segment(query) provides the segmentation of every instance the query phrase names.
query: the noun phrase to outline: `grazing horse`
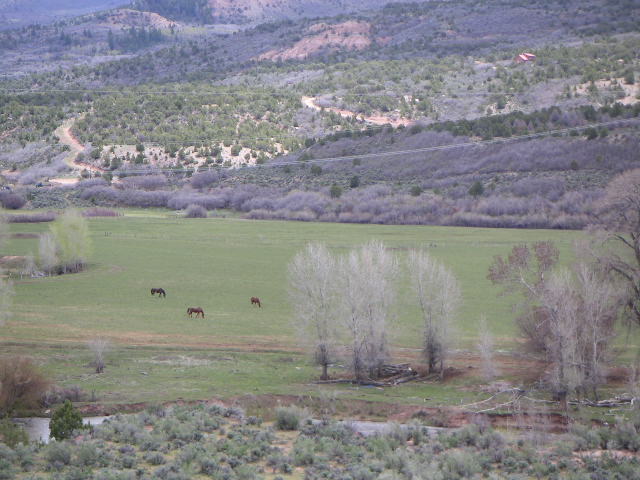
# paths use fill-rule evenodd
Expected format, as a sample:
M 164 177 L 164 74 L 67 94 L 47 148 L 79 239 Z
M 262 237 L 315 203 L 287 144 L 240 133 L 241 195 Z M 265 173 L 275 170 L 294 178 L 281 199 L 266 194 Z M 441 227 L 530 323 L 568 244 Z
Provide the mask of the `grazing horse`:
M 261 309 L 261 303 L 259 298 L 257 297 L 251 297 L 250 301 L 252 306 L 257 304 Z
M 158 295 L 158 297 L 166 297 L 166 293 L 164 289 L 162 288 L 151 288 L 151 294 L 152 296 L 157 293 Z
M 195 313 L 197 319 L 200 314 L 203 319 L 204 317 L 204 312 L 202 308 L 198 307 L 190 307 L 187 309 L 187 313 L 191 318 L 194 313 Z

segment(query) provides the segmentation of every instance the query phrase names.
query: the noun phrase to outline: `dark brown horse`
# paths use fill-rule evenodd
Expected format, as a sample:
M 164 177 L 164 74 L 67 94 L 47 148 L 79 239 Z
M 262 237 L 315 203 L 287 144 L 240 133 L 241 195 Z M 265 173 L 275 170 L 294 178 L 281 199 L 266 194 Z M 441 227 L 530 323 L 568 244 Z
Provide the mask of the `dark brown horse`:
M 152 296 L 157 293 L 158 295 L 158 297 L 166 297 L 166 293 L 164 289 L 162 288 L 151 288 L 151 294 Z
M 191 318 L 194 313 L 196 316 L 197 319 L 200 314 L 203 319 L 204 317 L 204 312 L 202 308 L 198 307 L 190 307 L 187 309 L 187 313 Z
M 261 303 L 259 298 L 257 297 L 251 297 L 250 301 L 252 306 L 257 304 L 261 309 Z

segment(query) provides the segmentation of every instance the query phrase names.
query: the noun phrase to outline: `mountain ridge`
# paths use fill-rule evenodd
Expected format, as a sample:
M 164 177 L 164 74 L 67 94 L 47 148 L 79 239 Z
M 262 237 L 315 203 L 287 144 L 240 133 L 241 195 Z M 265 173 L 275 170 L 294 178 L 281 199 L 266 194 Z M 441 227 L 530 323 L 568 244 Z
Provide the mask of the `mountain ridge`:
M 387 0 L 218 0 L 180 0 L 176 1 L 160 0 L 134 0 L 132 4 L 135 9 L 154 12 L 167 17 L 178 20 L 192 21 L 200 23 L 258 23 L 279 20 L 309 18 L 355 13 L 360 11 L 380 9 L 391 2 Z M 427 0 L 417 0 L 421 3 Z

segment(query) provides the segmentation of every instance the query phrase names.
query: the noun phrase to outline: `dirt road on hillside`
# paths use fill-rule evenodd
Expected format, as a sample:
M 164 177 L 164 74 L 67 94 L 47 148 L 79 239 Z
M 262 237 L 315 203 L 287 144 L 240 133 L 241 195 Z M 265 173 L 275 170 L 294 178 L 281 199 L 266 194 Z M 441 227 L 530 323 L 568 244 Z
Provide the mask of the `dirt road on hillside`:
M 390 124 L 395 127 L 402 125 L 407 126 L 414 122 L 409 119 L 401 117 L 396 118 L 380 114 L 368 116 L 351 111 L 337 108 L 338 107 L 324 107 L 325 111 L 329 111 L 337 114 L 344 118 L 351 118 L 355 117 L 359 120 L 370 124 L 383 126 L 382 125 Z M 316 98 L 314 97 L 302 96 L 301 101 L 305 107 L 320 111 L 324 109 L 316 103 Z
M 80 153 L 84 151 L 85 147 L 72 133 L 72 128 L 76 119 L 73 118 L 66 121 L 53 132 L 58 138 L 60 144 L 68 146 L 70 150 L 65 159 L 65 163 L 74 170 L 87 170 L 96 173 L 101 173 L 105 171 L 104 169 L 85 162 L 78 162 L 77 159 Z M 71 179 L 67 178 L 57 178 L 50 181 L 54 183 L 69 184 Z

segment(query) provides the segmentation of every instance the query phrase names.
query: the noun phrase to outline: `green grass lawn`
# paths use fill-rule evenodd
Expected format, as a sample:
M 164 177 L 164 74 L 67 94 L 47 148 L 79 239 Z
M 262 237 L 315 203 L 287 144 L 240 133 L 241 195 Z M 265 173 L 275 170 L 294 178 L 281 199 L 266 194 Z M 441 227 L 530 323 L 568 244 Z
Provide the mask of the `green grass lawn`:
M 56 381 L 63 385 L 78 385 L 107 402 L 155 401 L 230 396 L 246 393 L 299 393 L 309 391 L 309 383 L 317 374 L 303 354 L 291 328 L 292 311 L 287 299 L 287 263 L 309 241 L 322 241 L 338 254 L 374 238 L 382 241 L 404 258 L 407 249 L 426 248 L 454 270 L 462 285 L 464 304 L 459 314 L 458 349 L 473 349 L 479 316 L 484 313 L 501 349 L 518 351 L 509 299 L 497 296 L 498 290 L 486 279 L 487 269 L 494 256 L 507 254 L 514 244 L 553 239 L 565 261 L 572 257 L 572 242 L 582 234 L 564 231 L 361 225 L 219 219 L 183 219 L 165 211 L 131 211 L 122 217 L 90 219 L 93 253 L 90 266 L 84 273 L 37 279 L 15 280 L 14 316 L 0 331 L 3 352 L 33 354 Z M 397 313 L 391 331 L 395 352 L 411 351 L 420 347 L 420 322 L 412 305 L 411 289 L 406 281 L 399 288 Z M 447 402 L 457 389 L 455 383 L 446 386 L 410 385 L 394 391 L 346 390 L 348 394 L 384 401 L 431 398 L 435 402 Z M 93 375 L 86 341 L 97 336 L 109 337 L 112 345 L 104 375 Z M 5 248 L 5 255 L 23 255 L 37 251 L 37 238 L 13 238 Z M 48 229 L 48 224 L 11 224 L 11 233 L 38 233 Z M 187 318 L 186 308 L 197 305 L 205 310 L 206 319 Z M 167 292 L 166 300 L 150 297 L 151 287 L 163 287 Z M 263 309 L 250 306 L 250 296 L 259 296 L 263 303 Z

